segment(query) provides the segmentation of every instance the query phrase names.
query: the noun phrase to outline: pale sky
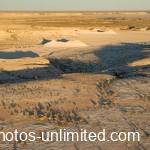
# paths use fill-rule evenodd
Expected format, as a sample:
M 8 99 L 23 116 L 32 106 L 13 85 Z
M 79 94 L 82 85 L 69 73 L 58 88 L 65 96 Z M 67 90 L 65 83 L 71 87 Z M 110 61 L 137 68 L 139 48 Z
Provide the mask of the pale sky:
M 55 11 L 74 10 L 97 10 L 150 10 L 150 0 L 0 0 L 0 9 L 1 11 L 5 10 L 9 10 L 13 11 L 14 10 L 25 11 L 29 10 L 41 11 Z

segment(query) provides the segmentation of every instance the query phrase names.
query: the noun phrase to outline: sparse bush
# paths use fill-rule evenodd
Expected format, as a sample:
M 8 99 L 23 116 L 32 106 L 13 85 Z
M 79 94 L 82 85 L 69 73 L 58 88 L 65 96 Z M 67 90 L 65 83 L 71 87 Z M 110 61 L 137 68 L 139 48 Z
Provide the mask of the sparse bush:
M 12 102 L 10 105 L 11 108 L 15 108 L 16 107 L 16 103 Z
M 41 110 L 43 110 L 45 108 L 43 104 L 39 102 L 38 104 L 38 108 Z

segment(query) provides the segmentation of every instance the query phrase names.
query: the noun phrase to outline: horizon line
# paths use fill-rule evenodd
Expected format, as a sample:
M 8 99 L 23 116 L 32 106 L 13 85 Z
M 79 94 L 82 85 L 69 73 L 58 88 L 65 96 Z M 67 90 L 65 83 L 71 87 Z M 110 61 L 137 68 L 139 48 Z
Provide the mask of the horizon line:
M 144 10 L 140 9 L 142 10 L 0 10 L 0 12 L 150 12 L 150 10 Z

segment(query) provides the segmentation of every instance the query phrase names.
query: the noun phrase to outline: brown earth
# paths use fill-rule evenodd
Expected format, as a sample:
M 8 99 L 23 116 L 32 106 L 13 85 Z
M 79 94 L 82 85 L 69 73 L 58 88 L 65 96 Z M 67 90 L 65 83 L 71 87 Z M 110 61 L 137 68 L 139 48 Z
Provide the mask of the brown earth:
M 16 129 L 16 128 L 25 131 L 30 131 L 34 130 L 38 133 L 42 130 L 55 130 L 61 128 L 65 128 L 74 130 L 85 129 L 97 132 L 102 129 L 106 129 L 109 133 L 113 131 L 139 131 L 141 134 L 141 142 L 106 142 L 102 143 L 78 142 L 60 142 L 44 143 L 39 141 L 32 143 L 17 143 L 17 150 L 36 149 L 38 150 L 45 149 L 91 150 L 138 150 L 148 150 L 150 146 L 150 142 L 149 138 L 150 132 L 150 78 L 150 18 L 149 12 L 106 12 L 46 13 L 8 13 L 4 12 L 0 14 L 0 109 L 0 127 L 1 131 L 6 131 Z M 14 143 L 5 143 L 1 142 L 0 149 L 4 150 L 8 149 L 13 150 Z

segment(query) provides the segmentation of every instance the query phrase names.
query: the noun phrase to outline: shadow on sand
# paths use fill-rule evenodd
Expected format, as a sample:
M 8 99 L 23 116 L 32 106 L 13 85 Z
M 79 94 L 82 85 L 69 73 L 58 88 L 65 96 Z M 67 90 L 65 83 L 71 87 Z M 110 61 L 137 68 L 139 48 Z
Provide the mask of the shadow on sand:
M 146 69 L 145 71 L 149 71 L 147 70 L 150 69 L 150 65 L 143 66 L 137 67 L 129 67 L 129 65 L 128 64 L 133 62 L 139 60 L 150 57 L 150 46 L 149 44 L 135 43 L 120 43 L 122 44 L 115 45 L 111 45 L 105 46 L 101 48 L 94 50 L 94 53 L 98 60 L 97 62 L 88 62 L 76 61 L 69 59 L 50 59 L 50 62 L 52 65 L 65 73 L 78 73 L 82 72 L 99 73 L 106 73 L 114 75 L 120 77 L 123 75 L 128 74 L 131 72 L 134 73 L 133 75 L 137 74 L 137 70 L 138 71 L 141 69 Z M 144 70 L 142 70 L 143 71 L 144 73 Z
M 69 59 L 65 59 L 49 58 L 49 63 L 48 67 L 39 68 L 22 70 L 16 71 L 7 72 L 3 71 L 0 72 L 0 83 L 14 83 L 30 81 L 35 80 L 44 80 L 48 79 L 61 77 L 61 74 L 66 73 L 103 73 L 110 74 L 114 75 L 118 77 L 128 77 L 129 75 L 134 76 L 145 76 L 149 75 L 150 69 L 150 65 L 143 66 L 137 67 L 129 67 L 128 64 L 140 59 L 149 58 L 150 56 L 150 45 L 145 43 L 120 43 L 122 44 L 114 45 L 108 45 L 98 49 L 94 50 L 93 51 L 93 52 L 98 59 L 100 61 L 96 62 L 85 62 L 74 60 Z M 5 55 L 8 59 L 10 55 L 6 53 Z
M 35 53 L 31 51 L 20 51 L 10 52 L 0 51 L 0 59 L 15 59 L 19 58 L 32 57 L 30 58 L 38 57 L 38 54 Z

